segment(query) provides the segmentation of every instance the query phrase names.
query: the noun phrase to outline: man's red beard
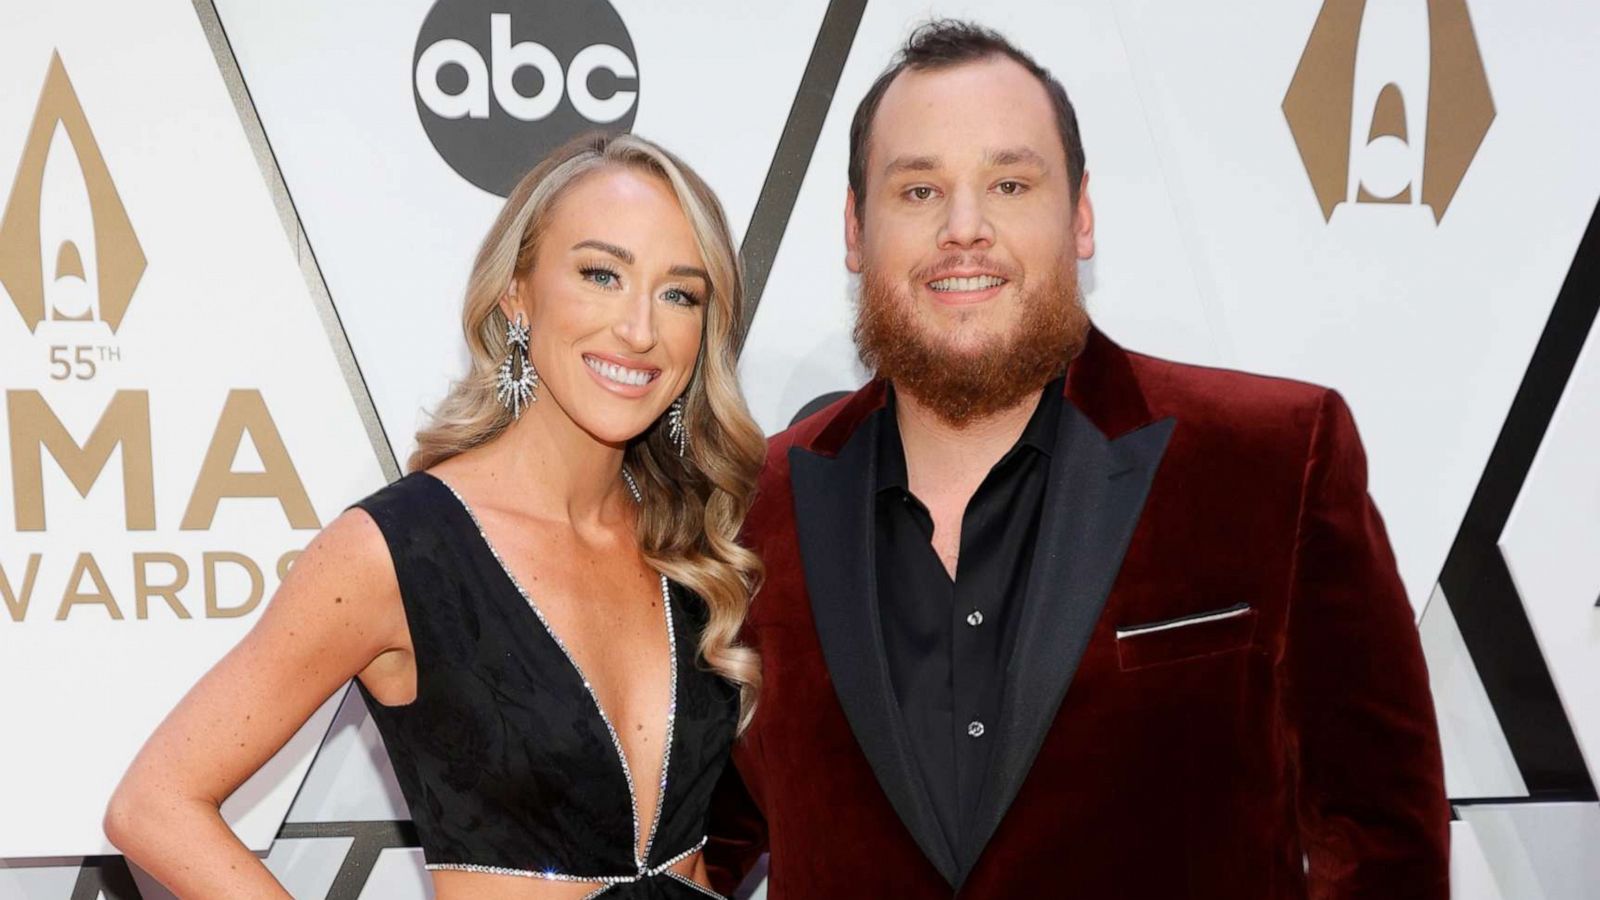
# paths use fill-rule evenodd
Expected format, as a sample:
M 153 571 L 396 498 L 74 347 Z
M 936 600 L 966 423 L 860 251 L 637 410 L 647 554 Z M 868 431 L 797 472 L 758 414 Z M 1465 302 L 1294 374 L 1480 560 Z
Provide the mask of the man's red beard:
M 1083 347 L 1090 323 L 1078 289 L 1076 266 L 1069 260 L 1047 281 L 1021 294 L 1022 315 L 1009 334 L 992 336 L 974 348 L 952 349 L 946 335 L 934 333 L 914 315 L 915 298 L 871 269 L 864 269 L 854 337 L 862 361 L 879 376 L 892 382 L 896 390 L 909 395 L 949 425 L 960 428 L 1015 406 L 1057 376 Z

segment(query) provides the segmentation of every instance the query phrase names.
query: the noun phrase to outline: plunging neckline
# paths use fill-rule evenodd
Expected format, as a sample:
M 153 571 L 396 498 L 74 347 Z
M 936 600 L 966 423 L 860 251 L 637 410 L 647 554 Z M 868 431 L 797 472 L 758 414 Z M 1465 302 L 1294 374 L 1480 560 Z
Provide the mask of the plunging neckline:
M 639 804 L 633 775 L 620 737 L 591 683 L 574 656 L 497 550 L 472 507 L 450 483 L 431 472 L 419 470 L 445 488 L 456 500 L 472 522 L 483 546 L 495 560 L 502 574 L 522 598 L 552 641 L 560 650 L 588 694 L 612 742 L 628 791 L 633 824 L 630 849 L 640 877 L 650 872 L 649 860 L 666 801 L 677 698 L 677 673 L 676 642 L 669 584 L 665 575 L 658 572 L 668 639 L 669 661 L 669 696 L 657 799 L 649 830 L 641 850 Z M 623 474 L 635 502 L 640 500 L 639 492 L 630 475 L 623 469 Z

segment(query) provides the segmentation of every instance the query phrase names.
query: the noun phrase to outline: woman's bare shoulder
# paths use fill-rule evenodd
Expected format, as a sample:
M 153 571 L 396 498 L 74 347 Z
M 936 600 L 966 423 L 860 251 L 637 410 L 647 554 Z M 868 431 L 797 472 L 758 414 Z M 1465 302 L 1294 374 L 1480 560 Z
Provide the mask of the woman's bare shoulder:
M 400 596 L 397 576 L 386 538 L 372 515 L 357 505 L 346 510 L 326 526 L 294 561 L 279 591 L 268 608 L 268 614 L 286 612 L 303 621 L 308 617 L 331 616 L 335 621 L 348 622 L 351 614 L 367 614 L 369 621 L 381 621 L 400 611 Z

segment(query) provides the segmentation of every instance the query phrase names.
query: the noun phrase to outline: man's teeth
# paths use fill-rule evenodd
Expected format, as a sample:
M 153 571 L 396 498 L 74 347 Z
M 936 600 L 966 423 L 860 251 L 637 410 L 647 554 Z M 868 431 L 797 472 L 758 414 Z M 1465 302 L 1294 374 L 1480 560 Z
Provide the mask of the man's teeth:
M 1005 283 L 1005 279 L 995 276 L 977 276 L 973 277 L 958 277 L 946 278 L 934 281 L 930 285 L 934 291 L 949 292 L 964 292 L 985 290 Z
M 631 369 L 590 357 L 584 357 L 586 364 L 604 378 L 624 385 L 641 386 L 647 384 L 654 378 L 654 374 L 648 371 Z

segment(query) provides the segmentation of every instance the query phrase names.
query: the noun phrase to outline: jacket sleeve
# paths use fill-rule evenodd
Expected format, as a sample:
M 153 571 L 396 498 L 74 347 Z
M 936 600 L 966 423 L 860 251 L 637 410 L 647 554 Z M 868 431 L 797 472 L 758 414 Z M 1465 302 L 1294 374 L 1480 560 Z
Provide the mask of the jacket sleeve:
M 1367 492 L 1366 460 L 1350 411 L 1337 393 L 1324 394 L 1313 428 L 1306 465 L 1284 657 L 1288 679 L 1286 702 L 1298 772 L 1298 819 L 1308 863 L 1309 896 L 1318 900 L 1448 898 L 1448 809 L 1438 733 L 1419 636 L 1380 516 Z
M 765 818 L 746 786 L 737 764 L 740 754 L 736 753 L 734 761 L 727 765 L 712 797 L 705 857 L 713 889 L 730 897 L 767 850 L 768 838 Z

